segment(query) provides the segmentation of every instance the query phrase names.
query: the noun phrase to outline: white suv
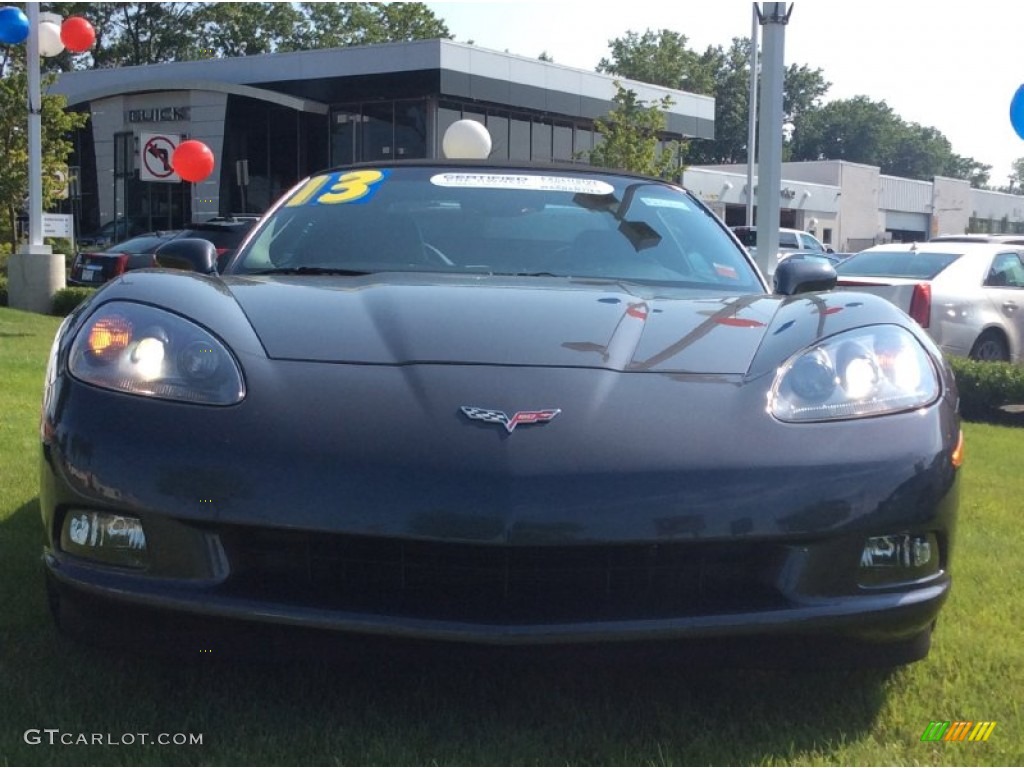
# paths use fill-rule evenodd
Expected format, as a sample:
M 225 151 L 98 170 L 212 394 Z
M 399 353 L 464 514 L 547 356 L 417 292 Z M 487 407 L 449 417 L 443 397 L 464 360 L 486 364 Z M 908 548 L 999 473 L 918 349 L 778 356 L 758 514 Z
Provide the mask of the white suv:
M 775 264 L 786 256 L 796 252 L 809 253 L 832 253 L 833 249 L 825 246 L 809 232 L 793 229 L 779 228 L 779 247 L 775 263 L 769 265 L 769 272 L 774 271 Z M 738 226 L 730 228 L 751 255 L 756 259 L 757 233 L 757 227 Z

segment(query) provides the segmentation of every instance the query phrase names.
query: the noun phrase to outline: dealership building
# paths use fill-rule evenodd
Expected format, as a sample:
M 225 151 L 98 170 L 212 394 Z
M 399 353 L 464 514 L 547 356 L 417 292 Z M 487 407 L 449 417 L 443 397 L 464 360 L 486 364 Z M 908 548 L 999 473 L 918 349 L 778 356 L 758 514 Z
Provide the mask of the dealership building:
M 76 136 L 74 159 L 78 182 L 66 207 L 76 214 L 81 232 L 123 217 L 139 230 L 168 229 L 226 213 L 261 212 L 299 179 L 322 168 L 349 162 L 438 157 L 445 128 L 464 117 L 484 122 L 492 137 L 494 158 L 577 163 L 599 140 L 593 122 L 614 108 L 615 77 L 448 40 L 424 41 L 70 72 L 61 75 L 53 90 L 66 96 L 70 108 L 87 111 L 92 119 Z M 974 190 L 964 181 L 940 178 L 925 182 L 885 176 L 875 167 L 836 161 L 784 164 L 780 189 L 781 225 L 811 230 L 837 250 L 855 250 L 886 240 L 924 239 L 939 232 L 1024 231 L 1024 197 Z M 649 103 L 670 97 L 665 139 L 699 140 L 714 138 L 714 98 L 625 80 L 621 83 Z M 687 167 L 682 181 L 731 224 L 744 223 L 748 191 L 745 166 Z M 214 172 L 205 180 L 194 184 L 181 181 L 168 163 L 174 148 L 185 138 L 202 140 L 217 158 Z
M 445 40 L 401 43 L 72 72 L 62 75 L 54 89 L 67 97 L 70 107 L 88 110 L 92 118 L 76 144 L 83 215 L 92 225 L 124 216 L 148 229 L 167 228 L 229 212 L 261 211 L 299 179 L 324 167 L 351 162 L 437 157 L 445 129 L 457 119 L 470 118 L 485 123 L 492 137 L 494 158 L 570 162 L 595 146 L 594 120 L 613 109 L 614 79 L 604 75 Z M 623 80 L 644 100 L 672 99 L 666 126 L 672 137 L 713 138 L 715 99 Z M 182 183 L 166 164 L 174 145 L 185 137 L 202 140 L 218 159 L 211 177 L 196 184 Z

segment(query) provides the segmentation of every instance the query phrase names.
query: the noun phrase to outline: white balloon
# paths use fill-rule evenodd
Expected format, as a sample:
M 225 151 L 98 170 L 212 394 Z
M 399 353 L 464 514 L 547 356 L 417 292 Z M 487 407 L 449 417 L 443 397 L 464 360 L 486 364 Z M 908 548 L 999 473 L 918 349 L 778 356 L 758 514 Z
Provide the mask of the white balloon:
M 482 123 L 469 119 L 463 119 L 453 123 L 445 132 L 442 143 L 442 148 L 445 156 L 450 159 L 485 159 L 490 155 L 492 144 L 490 134 Z
M 38 28 L 38 33 L 39 51 L 41 56 L 52 57 L 59 55 L 64 50 L 64 46 L 61 40 L 61 32 L 59 24 L 49 21 L 40 21 Z

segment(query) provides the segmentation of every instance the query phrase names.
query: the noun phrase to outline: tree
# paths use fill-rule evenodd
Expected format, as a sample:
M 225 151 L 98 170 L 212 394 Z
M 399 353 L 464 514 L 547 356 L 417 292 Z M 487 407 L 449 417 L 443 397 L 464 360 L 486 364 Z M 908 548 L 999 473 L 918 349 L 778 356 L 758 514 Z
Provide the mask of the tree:
M 784 122 L 794 125 L 800 121 L 804 115 L 809 114 L 821 107 L 824 98 L 831 84 L 824 79 L 823 69 L 810 70 L 806 65 L 789 64 L 784 75 L 783 114 Z M 749 51 L 749 40 L 746 40 L 747 46 Z
M 881 165 L 887 163 L 900 123 L 899 118 L 885 102 L 875 102 L 865 96 L 858 96 L 851 99 L 834 101 L 807 115 L 795 126 L 791 142 L 792 159 L 798 161 L 820 160 L 829 159 Z
M 950 142 L 937 129 L 903 121 L 884 101 L 876 102 L 865 96 L 858 96 L 851 99 L 834 101 L 808 113 L 796 123 L 790 147 L 792 159 L 798 161 L 836 159 L 879 166 L 882 173 L 927 181 L 937 175 L 968 180 L 973 186 L 980 187 L 987 183 L 990 167 L 953 153 Z
M 965 179 L 978 188 L 987 184 L 990 167 L 953 153 L 950 143 L 937 129 L 904 121 L 883 102 L 874 102 L 865 97 L 822 104 L 830 86 L 821 70 L 791 63 L 784 72 L 783 129 L 788 127 L 782 153 L 786 160 L 845 160 L 879 166 L 884 173 L 920 179 L 942 175 Z M 691 164 L 740 164 L 748 161 L 749 107 L 749 38 L 734 38 L 728 49 L 714 45 L 698 55 L 688 48 L 686 35 L 664 29 L 641 34 L 631 31 L 609 43 L 611 57 L 600 60 L 598 71 L 667 87 L 715 96 L 715 139 L 691 142 L 687 159 Z
M 692 164 L 737 164 L 746 162 L 748 153 L 747 144 L 749 129 L 749 69 L 747 62 L 749 58 L 750 43 L 747 39 L 734 38 L 729 49 L 725 50 L 720 46 L 708 47 L 699 59 L 699 67 L 712 84 L 710 94 L 715 96 L 715 139 L 692 142 L 689 159 Z
M 1009 186 L 1006 191 L 1020 194 L 1024 188 L 1024 156 L 1015 160 L 1011 164 L 1011 173 L 1008 178 Z
M 71 54 L 67 52 L 43 62 L 49 71 L 142 65 L 200 58 L 204 47 L 203 30 L 195 17 L 207 4 L 195 2 L 139 3 L 102 2 L 98 3 L 71 2 L 50 4 L 47 9 L 64 17 L 79 15 L 88 19 L 96 31 L 96 40 L 91 50 L 83 54 Z
M 91 21 L 98 37 L 90 53 L 77 55 L 67 53 L 46 62 L 50 70 L 62 70 L 127 66 L 216 57 L 230 57 L 321 48 L 451 37 L 445 24 L 423 3 L 294 3 L 272 2 L 220 3 L 181 2 L 127 3 L 52 3 L 51 10 L 63 16 L 82 15 Z
M 394 42 L 427 39 L 451 38 L 451 34 L 443 21 L 437 17 L 423 2 L 372 2 L 363 4 L 371 8 L 375 22 L 376 36 L 368 42 Z
M 598 71 L 662 86 L 715 97 L 715 139 L 691 142 L 688 159 L 694 164 L 730 164 L 746 162 L 749 115 L 749 65 L 750 39 L 734 37 L 729 48 L 710 46 L 700 55 L 689 49 L 685 35 L 663 29 L 656 33 L 648 29 L 643 35 L 630 31 L 624 37 L 609 41 L 612 58 L 600 60 Z M 784 78 L 784 122 L 794 124 L 805 114 L 816 109 L 830 85 L 824 78 L 821 70 L 793 64 L 787 68 Z
M 666 97 L 652 104 L 639 99 L 635 92 L 625 88 L 616 80 L 616 94 L 613 100 L 616 105 L 606 117 L 595 120 L 595 128 L 603 139 L 589 154 L 589 162 L 594 165 L 630 171 L 650 176 L 676 178 L 684 170 L 680 164 L 682 148 L 678 142 L 663 143 L 662 137 L 665 131 L 666 123 L 665 111 L 673 105 L 671 99 Z
M 425 39 L 452 38 L 446 26 L 424 3 L 392 3 L 354 2 L 350 3 L 299 3 L 304 21 L 282 40 L 281 50 L 304 50 Z
M 927 179 L 937 175 L 943 175 L 953 154 L 949 141 L 935 128 L 922 126 L 915 123 L 908 124 L 901 122 L 895 134 L 893 144 L 889 151 L 886 173 L 907 178 Z
M 649 29 L 642 34 L 629 30 L 624 37 L 609 41 L 611 59 L 601 58 L 596 71 L 643 82 L 695 93 L 710 94 L 713 90 L 714 82 L 699 65 L 697 55 L 687 47 L 687 36 L 664 28 L 656 33 Z
M 288 39 L 305 20 L 300 10 L 290 3 L 270 2 L 222 3 L 207 3 L 195 13 L 194 21 L 202 29 L 202 44 L 199 52 L 209 57 L 235 57 L 271 53 L 284 40 Z
M 24 206 L 28 189 L 28 137 L 27 73 L 20 67 L 0 77 L 0 206 L 5 214 L 2 229 L 12 248 L 16 247 L 16 218 Z M 42 200 L 44 208 L 52 205 L 59 191 L 58 171 L 65 168 L 72 149 L 71 143 L 67 138 L 72 131 L 84 126 L 88 118 L 86 114 L 64 111 L 66 103 L 63 96 L 46 94 L 47 86 L 52 83 L 52 75 L 44 78 L 41 119 L 42 127 Z
M 973 158 L 953 154 L 947 162 L 947 170 L 941 175 L 968 180 L 973 188 L 988 189 L 992 166 L 978 162 Z

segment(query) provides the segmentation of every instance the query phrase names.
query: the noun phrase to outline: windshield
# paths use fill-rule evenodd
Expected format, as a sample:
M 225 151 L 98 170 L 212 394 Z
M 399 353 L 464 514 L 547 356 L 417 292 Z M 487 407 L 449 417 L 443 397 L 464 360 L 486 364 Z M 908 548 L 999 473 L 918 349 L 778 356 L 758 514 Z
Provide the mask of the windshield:
M 922 280 L 930 280 L 959 258 L 961 254 L 949 253 L 934 253 L 901 250 L 897 251 L 865 251 L 849 258 L 837 265 L 836 271 L 839 276 L 860 276 L 902 278 Z
M 168 233 L 156 233 L 141 235 L 107 247 L 107 251 L 119 253 L 123 252 L 134 253 L 148 252 L 154 250 L 160 245 L 172 237 L 176 233 L 170 232 Z
M 594 172 L 417 166 L 334 172 L 309 179 L 275 210 L 227 271 L 234 274 L 424 271 L 452 273 L 586 277 L 687 285 L 741 293 L 764 291 L 756 273 L 713 215 L 682 189 L 663 183 Z
M 749 248 L 757 246 L 757 233 L 755 228 L 738 227 L 733 229 L 733 231 L 736 236 L 744 246 Z
M 179 237 L 205 239 L 218 248 L 235 248 L 244 238 L 248 230 L 247 228 L 230 229 L 214 227 L 185 229 Z
M 825 246 L 812 235 L 804 233 L 801 237 L 805 241 L 802 247 L 807 250 L 825 253 L 826 251 Z

